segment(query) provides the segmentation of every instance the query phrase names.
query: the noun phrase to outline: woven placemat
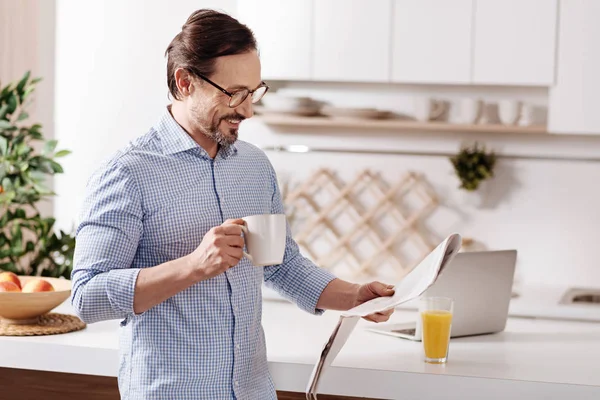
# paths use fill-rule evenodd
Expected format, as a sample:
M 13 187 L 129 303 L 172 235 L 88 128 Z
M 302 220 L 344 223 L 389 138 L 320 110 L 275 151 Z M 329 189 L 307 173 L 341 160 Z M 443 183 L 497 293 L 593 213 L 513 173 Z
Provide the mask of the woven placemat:
M 14 325 L 8 324 L 4 322 L 0 322 L 0 336 L 24 336 L 47 335 L 66 333 L 80 330 L 85 328 L 86 324 L 76 316 L 57 313 L 49 313 L 39 317 L 38 322 L 34 324 Z

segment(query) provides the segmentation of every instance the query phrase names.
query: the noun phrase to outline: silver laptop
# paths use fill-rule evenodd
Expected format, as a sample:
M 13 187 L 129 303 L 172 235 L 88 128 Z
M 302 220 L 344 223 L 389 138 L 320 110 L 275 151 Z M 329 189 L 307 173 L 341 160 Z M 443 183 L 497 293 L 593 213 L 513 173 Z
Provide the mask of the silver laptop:
M 450 297 L 454 299 L 454 308 L 451 332 L 451 337 L 458 337 L 494 333 L 503 331 L 506 325 L 513 284 L 517 254 L 516 250 L 465 252 L 457 254 L 440 275 L 436 281 L 423 295 L 428 296 Z M 404 323 L 388 323 L 375 324 L 367 330 L 379 333 L 419 341 L 421 340 L 421 329 L 420 318 L 415 313 L 416 321 Z M 398 306 L 398 309 L 418 309 L 418 299 Z

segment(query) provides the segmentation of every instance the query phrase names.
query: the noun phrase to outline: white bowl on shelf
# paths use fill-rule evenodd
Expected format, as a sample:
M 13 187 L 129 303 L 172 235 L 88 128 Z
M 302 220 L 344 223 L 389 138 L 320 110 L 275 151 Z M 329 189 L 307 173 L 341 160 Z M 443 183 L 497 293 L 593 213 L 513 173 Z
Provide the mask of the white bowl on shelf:
M 358 108 L 344 107 L 324 106 L 321 111 L 322 114 L 335 118 L 342 118 L 365 119 L 382 119 L 389 118 L 391 114 L 390 112 L 376 109 L 374 108 Z
M 267 93 L 261 100 L 261 103 L 267 108 L 272 110 L 285 111 L 296 110 L 294 109 L 309 107 L 317 105 L 315 101 L 308 97 L 295 96 L 280 94 L 271 94 Z

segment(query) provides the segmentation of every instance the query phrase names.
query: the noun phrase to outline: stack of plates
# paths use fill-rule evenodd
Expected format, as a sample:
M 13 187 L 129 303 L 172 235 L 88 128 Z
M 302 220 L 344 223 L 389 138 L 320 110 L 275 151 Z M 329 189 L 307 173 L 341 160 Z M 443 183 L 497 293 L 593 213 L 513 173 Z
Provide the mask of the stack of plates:
M 371 119 L 380 119 L 389 118 L 391 114 L 389 111 L 385 111 L 372 108 L 347 108 L 328 106 L 324 106 L 321 111 L 322 114 L 330 117 L 337 118 Z
M 276 94 L 268 94 L 261 100 L 262 106 L 256 106 L 255 110 L 263 114 L 282 114 L 302 116 L 313 116 L 319 114 L 322 104 L 308 97 L 300 97 L 288 95 Z

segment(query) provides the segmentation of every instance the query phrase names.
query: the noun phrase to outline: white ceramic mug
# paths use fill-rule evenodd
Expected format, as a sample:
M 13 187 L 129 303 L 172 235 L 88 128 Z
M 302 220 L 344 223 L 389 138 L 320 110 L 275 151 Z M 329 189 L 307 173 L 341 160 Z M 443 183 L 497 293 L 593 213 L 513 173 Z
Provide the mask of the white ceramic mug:
M 263 266 L 282 264 L 285 250 L 286 234 L 286 218 L 285 214 L 264 214 L 244 217 L 245 225 L 242 225 L 247 252 L 243 254 L 256 266 Z
M 508 125 L 513 125 L 517 124 L 521 116 L 521 111 L 522 103 L 519 101 L 503 100 L 498 103 L 498 111 L 500 120 L 503 124 Z
M 465 98 L 460 100 L 459 105 L 459 119 L 460 123 L 469 124 L 474 124 L 478 123 L 483 113 L 483 109 L 484 103 L 481 99 Z

